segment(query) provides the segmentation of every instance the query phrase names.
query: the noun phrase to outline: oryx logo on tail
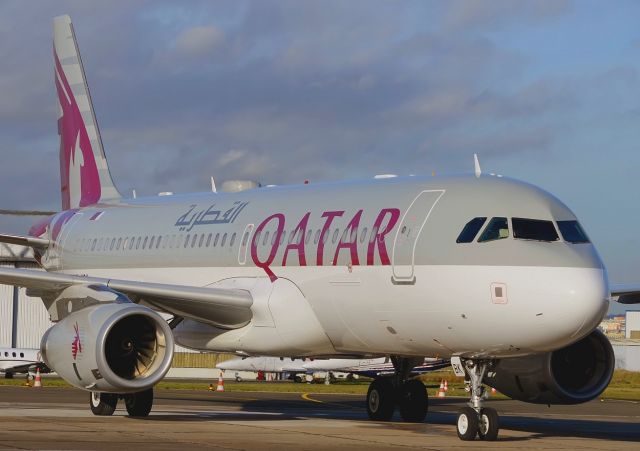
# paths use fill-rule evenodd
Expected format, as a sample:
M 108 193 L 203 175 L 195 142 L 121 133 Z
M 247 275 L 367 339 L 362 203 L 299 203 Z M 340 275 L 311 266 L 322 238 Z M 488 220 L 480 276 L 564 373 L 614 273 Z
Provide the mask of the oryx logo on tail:
M 60 136 L 60 161 L 62 205 L 64 210 L 92 205 L 100 202 L 114 200 L 121 197 L 114 185 L 109 172 L 89 91 L 71 22 L 69 16 L 61 16 L 54 19 L 54 43 L 53 50 L 55 62 L 55 82 L 59 104 L 58 132 Z

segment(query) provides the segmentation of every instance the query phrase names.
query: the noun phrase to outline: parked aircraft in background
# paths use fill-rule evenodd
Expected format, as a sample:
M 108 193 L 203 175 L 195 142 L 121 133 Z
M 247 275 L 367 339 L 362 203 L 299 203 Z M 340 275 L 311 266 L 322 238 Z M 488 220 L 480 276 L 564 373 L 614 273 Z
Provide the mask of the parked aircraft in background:
M 305 370 L 313 372 L 340 372 L 354 374 L 374 378 L 385 376 L 391 376 L 395 374 L 395 368 L 390 358 L 380 358 L 358 359 L 339 358 L 337 359 L 315 359 L 304 363 Z M 444 368 L 450 366 L 450 361 L 437 358 L 425 358 L 423 362 L 413 367 L 410 372 L 409 377 Z
M 302 382 L 302 377 L 296 375 L 305 375 L 307 371 L 303 365 L 305 359 L 270 357 L 260 356 L 258 357 L 247 357 L 228 360 L 216 364 L 215 368 L 225 371 L 241 371 L 271 373 L 288 373 L 294 377 L 297 382 Z M 239 376 L 236 376 L 236 380 L 240 380 Z
M 110 175 L 70 19 L 66 15 L 54 19 L 55 84 L 58 92 L 62 212 L 35 225 L 27 236 L 0 235 L 0 241 L 31 246 L 46 272 L 0 267 L 0 282 L 26 287 L 28 295 L 41 297 L 55 324 L 42 339 L 43 360 L 69 383 L 91 392 L 90 407 L 96 415 L 112 415 L 119 397 L 123 398 L 130 416 L 145 416 L 151 411 L 154 385 L 165 376 L 171 363 L 174 342 L 194 349 L 252 355 L 276 355 L 294 357 L 389 356 L 395 374 L 376 378 L 369 387 L 366 411 L 373 420 L 390 420 L 396 407 L 405 421 L 424 421 L 427 411 L 427 394 L 423 383 L 409 377 L 426 356 L 450 358 L 455 372 L 470 379 L 471 403 L 460 411 L 456 424 L 459 438 L 493 440 L 498 436 L 498 412 L 483 406 L 484 383 L 517 400 L 546 404 L 582 403 L 598 396 L 608 385 L 615 365 L 611 344 L 596 328 L 607 310 L 611 292 L 630 302 L 638 302 L 639 286 L 610 290 L 603 262 L 571 210 L 551 194 L 535 186 L 507 178 L 482 175 L 478 164 L 475 174 L 445 177 L 404 177 L 260 188 L 231 193 L 207 193 L 124 199 L 116 189 Z M 175 315 L 168 324 L 155 310 Z
M 35 371 L 38 367 L 41 372 L 48 372 L 49 371 L 46 365 L 42 362 L 41 353 L 39 349 L 14 348 L 0 348 L 0 372 L 5 373 L 5 378 L 12 378 L 14 374 L 25 373 L 29 373 L 29 371 Z
M 295 359 L 272 357 L 246 357 L 244 358 L 228 360 L 217 364 L 216 368 L 224 370 L 241 371 L 288 373 L 292 374 L 296 381 L 311 380 L 297 375 L 306 375 L 312 378 L 314 374 L 321 372 L 325 374 L 336 373 L 354 374 L 373 378 L 381 376 L 393 375 L 395 371 L 393 364 L 389 358 L 349 359 Z M 426 358 L 422 364 L 414 367 L 411 371 L 411 375 L 416 375 L 450 366 L 449 360 Z

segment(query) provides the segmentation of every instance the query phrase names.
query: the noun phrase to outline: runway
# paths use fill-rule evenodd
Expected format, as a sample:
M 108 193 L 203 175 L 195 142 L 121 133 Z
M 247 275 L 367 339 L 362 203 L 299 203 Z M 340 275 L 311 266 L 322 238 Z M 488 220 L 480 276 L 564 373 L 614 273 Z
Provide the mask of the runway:
M 12 386 L 0 386 L 0 449 L 143 449 L 154 450 L 195 448 L 232 450 L 249 449 L 294 449 L 298 450 L 341 449 L 375 450 L 380 449 L 459 449 L 463 448 L 506 449 L 637 449 L 640 441 L 640 403 L 624 401 L 596 401 L 580 406 L 536 406 L 513 401 L 489 400 L 487 404 L 497 409 L 501 416 L 501 429 L 498 442 L 462 442 L 457 438 L 454 425 L 456 410 L 466 402 L 460 398 L 430 399 L 430 412 L 426 422 L 421 424 L 405 424 L 396 416 L 392 422 L 373 422 L 367 419 L 363 395 L 344 395 L 261 392 L 217 392 L 184 390 L 156 390 L 155 403 L 151 415 L 144 419 L 128 418 L 121 401 L 113 417 L 95 417 L 88 408 L 88 394 L 79 390 L 48 387 L 37 389 Z

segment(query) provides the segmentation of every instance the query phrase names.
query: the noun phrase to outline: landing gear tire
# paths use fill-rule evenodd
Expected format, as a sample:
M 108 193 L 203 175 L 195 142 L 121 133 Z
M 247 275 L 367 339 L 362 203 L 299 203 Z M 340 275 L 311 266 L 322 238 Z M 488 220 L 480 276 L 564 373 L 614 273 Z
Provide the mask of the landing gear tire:
M 109 416 L 113 414 L 116 408 L 118 399 L 118 395 L 116 394 L 109 393 L 91 392 L 89 397 L 91 410 L 94 415 L 101 416 Z
M 145 391 L 123 395 L 124 397 L 127 413 L 132 417 L 146 417 L 150 413 L 153 403 L 153 389 L 149 389 Z
M 499 430 L 499 418 L 498 414 L 496 410 L 492 408 L 482 408 L 480 414 L 479 419 L 478 434 L 479 438 L 486 441 L 495 441 L 497 438 Z
M 409 422 L 420 423 L 424 421 L 426 417 L 428 409 L 428 397 L 426 388 L 421 381 L 413 379 L 408 381 L 401 386 L 398 398 L 398 404 L 400 415 L 405 422 Z
M 368 390 L 366 402 L 367 402 L 367 412 L 370 419 L 378 421 L 388 421 L 392 418 L 395 406 L 394 389 L 392 382 L 388 379 L 384 378 L 378 378 L 371 383 Z
M 479 422 L 477 413 L 472 407 L 463 407 L 460 411 L 458 415 L 456 424 L 457 434 L 460 439 L 464 441 L 469 441 L 474 440 L 479 430 Z

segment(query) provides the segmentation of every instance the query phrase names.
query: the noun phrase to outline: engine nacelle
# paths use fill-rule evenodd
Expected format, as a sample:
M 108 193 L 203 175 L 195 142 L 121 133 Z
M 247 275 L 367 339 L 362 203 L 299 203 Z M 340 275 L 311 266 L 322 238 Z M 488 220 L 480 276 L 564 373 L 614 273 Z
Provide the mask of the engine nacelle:
M 141 391 L 151 387 L 163 378 L 170 367 L 174 348 L 174 340 L 170 327 L 158 314 L 151 309 L 128 302 L 122 303 L 115 302 L 90 305 L 70 314 L 49 329 L 42 338 L 41 348 L 43 359 L 47 365 L 69 383 L 80 388 L 103 392 L 122 393 Z
M 581 340 L 564 348 L 548 353 L 525 357 L 500 360 L 484 379 L 485 383 L 511 398 L 531 403 L 552 404 L 578 404 L 592 400 L 602 393 L 608 385 L 613 374 L 615 359 L 611 344 L 604 334 L 597 329 Z

